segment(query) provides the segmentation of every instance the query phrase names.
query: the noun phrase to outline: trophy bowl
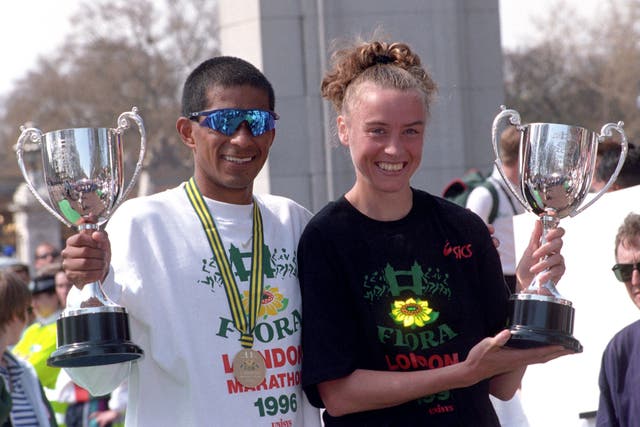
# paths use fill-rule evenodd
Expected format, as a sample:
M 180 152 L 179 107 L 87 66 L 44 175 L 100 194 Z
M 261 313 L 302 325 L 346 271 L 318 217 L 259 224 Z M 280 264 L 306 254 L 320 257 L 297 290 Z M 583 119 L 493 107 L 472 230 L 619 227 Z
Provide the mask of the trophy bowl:
M 550 123 L 521 124 L 519 112 L 502 107 L 499 114 L 495 117 L 492 128 L 492 142 L 496 158 L 495 163 L 507 187 L 525 209 L 539 217 L 543 227 L 541 243 L 545 242 L 548 231 L 557 227 L 562 218 L 575 216 L 598 200 L 614 184 L 626 157 L 628 145 L 622 122 L 605 124 L 599 134 L 578 126 Z M 541 282 L 537 275 L 528 287 L 510 297 L 510 325 L 511 337 L 507 345 L 519 348 L 527 348 L 548 345 L 560 345 L 577 352 L 582 352 L 582 345 L 573 335 L 574 309 L 571 302 L 559 293 L 552 280 Z M 605 186 L 587 201 L 595 168 L 598 144 L 611 135 L 614 130 L 620 134 L 621 151 L 616 169 Z M 521 133 L 519 160 L 520 190 L 516 189 L 504 174 L 499 147 L 499 136 L 506 126 L 515 126 Z
M 53 215 L 66 225 L 88 233 L 99 229 L 110 217 L 132 188 L 141 170 L 146 147 L 146 136 L 143 122 L 135 107 L 131 111 L 122 113 L 117 120 L 118 128 L 71 128 L 42 133 L 39 129 L 23 127 L 16 146 L 18 163 L 27 185 L 37 200 Z M 80 303 L 76 306 L 67 306 L 57 320 L 57 348 L 46 362 L 52 366 L 68 368 L 107 365 L 132 361 L 143 356 L 143 350 L 131 341 L 127 309 L 112 302 L 104 293 L 99 282 L 93 282 L 85 285 L 80 293 Z M 137 125 L 140 136 L 140 152 L 134 173 L 125 189 L 123 145 L 125 131 L 130 127 L 129 120 Z M 36 189 L 32 179 L 34 171 L 28 171 L 23 158 L 24 146 L 29 143 L 40 145 L 42 158 L 42 172 L 49 200 L 45 201 Z

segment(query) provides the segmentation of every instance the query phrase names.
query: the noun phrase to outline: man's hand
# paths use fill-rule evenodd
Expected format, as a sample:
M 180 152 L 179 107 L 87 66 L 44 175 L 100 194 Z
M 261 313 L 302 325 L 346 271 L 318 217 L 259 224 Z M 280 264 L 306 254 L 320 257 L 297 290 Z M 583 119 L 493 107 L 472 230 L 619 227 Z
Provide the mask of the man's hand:
M 85 284 L 98 281 L 103 281 L 109 270 L 111 254 L 110 244 L 107 233 L 103 231 L 84 231 L 76 234 L 68 238 L 66 242 L 66 246 L 62 252 L 63 263 L 62 264 L 66 274 L 71 283 L 81 289 Z

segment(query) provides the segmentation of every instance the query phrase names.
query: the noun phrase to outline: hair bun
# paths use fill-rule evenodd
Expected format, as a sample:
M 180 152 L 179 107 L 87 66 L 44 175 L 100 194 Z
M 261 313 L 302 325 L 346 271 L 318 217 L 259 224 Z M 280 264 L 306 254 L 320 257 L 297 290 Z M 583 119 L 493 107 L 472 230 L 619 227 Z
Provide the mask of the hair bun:
M 387 54 L 379 54 L 374 57 L 374 62 L 377 64 L 387 64 L 391 63 L 395 61 L 395 58 L 394 58 Z

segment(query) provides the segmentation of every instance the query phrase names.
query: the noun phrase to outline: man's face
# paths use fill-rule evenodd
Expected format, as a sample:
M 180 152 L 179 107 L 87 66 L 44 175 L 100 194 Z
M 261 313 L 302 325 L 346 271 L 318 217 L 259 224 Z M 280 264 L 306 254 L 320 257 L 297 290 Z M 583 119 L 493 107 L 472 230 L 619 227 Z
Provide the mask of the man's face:
M 190 120 L 187 124 L 182 117 L 178 122 L 178 128 L 184 143 L 193 150 L 195 165 L 195 177 L 199 187 L 204 196 L 228 203 L 246 204 L 251 203 L 253 182 L 267 160 L 268 153 L 275 136 L 275 129 L 261 135 L 253 136 L 246 122 L 242 123 L 234 133 L 230 136 L 200 125 L 205 117 L 200 117 L 197 122 Z M 205 110 L 215 110 L 227 108 L 254 109 L 269 110 L 268 94 L 264 91 L 247 85 L 222 88 L 218 86 L 209 89 L 207 96 L 209 102 Z
M 55 289 L 60 303 L 63 308 L 66 307 L 66 302 L 68 294 L 72 286 L 71 282 L 68 279 L 64 271 L 58 271 L 55 276 Z
M 36 247 L 35 254 L 35 260 L 34 265 L 36 270 L 45 265 L 52 263 L 56 260 L 60 253 L 52 246 L 48 244 L 42 244 Z
M 617 263 L 622 264 L 636 264 L 640 262 L 640 235 L 631 241 L 624 241 L 618 246 L 616 255 Z M 630 279 L 624 282 L 629 295 L 631 299 L 638 308 L 640 308 L 640 271 L 634 268 Z

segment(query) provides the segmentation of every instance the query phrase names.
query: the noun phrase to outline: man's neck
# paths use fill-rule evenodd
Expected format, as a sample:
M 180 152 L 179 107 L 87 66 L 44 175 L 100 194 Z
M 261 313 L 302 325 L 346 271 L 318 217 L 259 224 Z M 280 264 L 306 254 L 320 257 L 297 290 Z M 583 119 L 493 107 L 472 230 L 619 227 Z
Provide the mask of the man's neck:
M 247 205 L 253 203 L 253 195 L 252 186 L 237 189 L 225 187 L 218 185 L 212 184 L 206 180 L 200 179 L 196 176 L 194 178 L 196 182 L 197 186 L 203 197 L 225 203 L 240 205 Z

